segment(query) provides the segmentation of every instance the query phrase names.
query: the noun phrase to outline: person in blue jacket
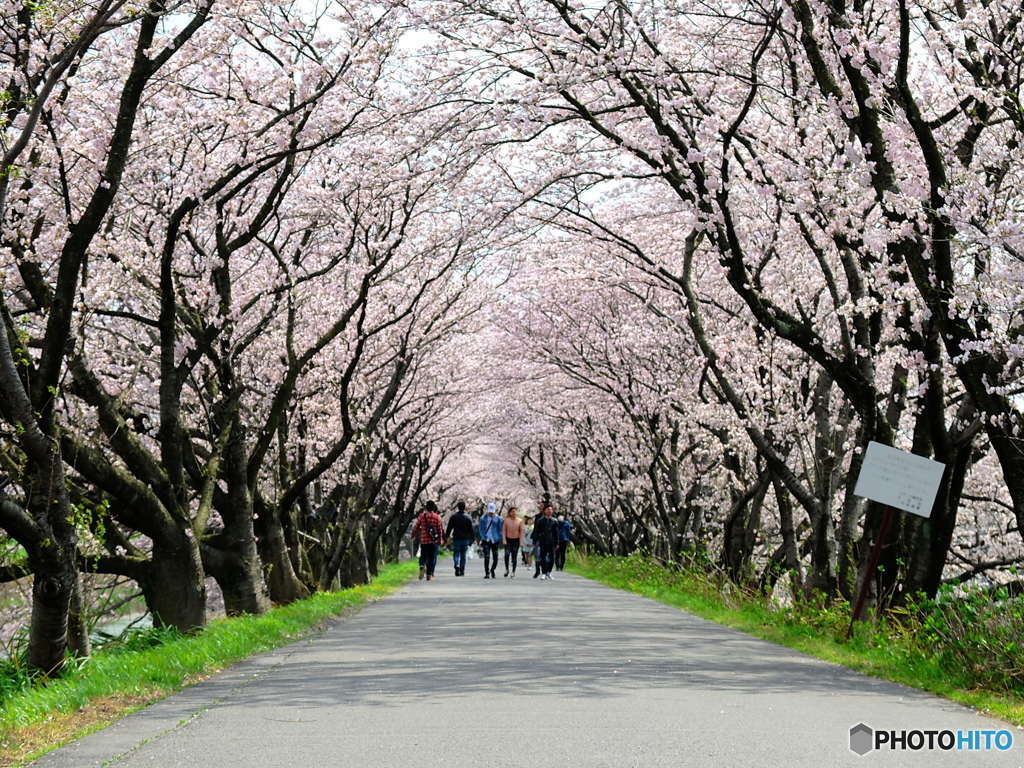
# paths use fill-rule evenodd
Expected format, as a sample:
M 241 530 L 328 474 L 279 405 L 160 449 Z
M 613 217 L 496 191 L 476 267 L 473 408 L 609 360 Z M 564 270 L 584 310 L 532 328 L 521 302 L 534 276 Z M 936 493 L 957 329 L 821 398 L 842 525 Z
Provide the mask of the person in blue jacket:
M 501 545 L 503 520 L 496 514 L 496 505 L 492 502 L 487 505 L 487 513 L 480 518 L 479 525 L 479 537 L 485 569 L 485 579 L 495 578 L 495 571 L 498 559 L 498 551 Z
M 564 570 L 568 546 L 571 542 L 572 526 L 572 521 L 561 514 L 558 518 L 558 547 L 555 553 L 555 564 L 556 570 L 560 571 Z

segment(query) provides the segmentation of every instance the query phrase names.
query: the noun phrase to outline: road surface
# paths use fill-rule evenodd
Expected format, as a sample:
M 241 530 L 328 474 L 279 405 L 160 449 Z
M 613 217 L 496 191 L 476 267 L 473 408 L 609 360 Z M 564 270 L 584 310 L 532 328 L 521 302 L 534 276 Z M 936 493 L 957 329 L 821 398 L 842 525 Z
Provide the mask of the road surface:
M 560 572 L 553 581 L 535 580 L 521 570 L 517 579 L 484 580 L 479 560 L 471 560 L 466 578 L 454 578 L 449 560 L 440 562 L 437 581 L 417 581 L 317 636 L 246 661 L 221 674 L 37 760 L 35 767 L 196 768 L 449 768 L 467 766 L 543 768 L 757 766 L 1016 766 L 1024 764 L 1024 731 L 939 698 L 865 676 L 708 622 L 660 604 Z M 923 742 L 922 750 L 876 748 L 861 756 L 850 750 L 850 729 L 860 724 Z M 962 748 L 941 749 L 953 736 Z

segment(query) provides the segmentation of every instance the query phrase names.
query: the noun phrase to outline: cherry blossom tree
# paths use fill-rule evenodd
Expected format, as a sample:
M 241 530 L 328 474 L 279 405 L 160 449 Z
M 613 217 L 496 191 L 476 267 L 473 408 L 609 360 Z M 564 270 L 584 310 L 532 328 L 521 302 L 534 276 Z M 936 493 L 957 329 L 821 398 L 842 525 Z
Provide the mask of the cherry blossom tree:
M 665 186 L 678 208 L 679 248 L 693 260 L 709 259 L 763 332 L 791 344 L 816 364 L 855 410 L 858 448 L 873 439 L 892 444 L 900 435 L 905 371 L 921 379 L 920 411 L 910 445 L 950 465 L 932 520 L 896 534 L 903 542 L 924 536 L 928 546 L 911 545 L 910 588 L 934 591 L 941 576 L 975 439 L 983 426 L 1008 476 L 1012 476 L 1012 400 L 993 402 L 997 371 L 1014 371 L 1001 360 L 983 373 L 989 390 L 978 393 L 981 359 L 973 357 L 978 335 L 1002 324 L 983 312 L 980 328 L 964 324 L 953 341 L 944 325 L 951 312 L 935 304 L 975 290 L 952 265 L 961 257 L 938 197 L 952 195 L 945 164 L 958 165 L 975 138 L 998 135 L 967 115 L 976 97 L 943 100 L 939 94 L 990 87 L 1002 110 L 1005 82 L 983 84 L 975 54 L 955 55 L 990 37 L 989 22 L 1013 17 L 1014 9 L 991 7 L 981 20 L 952 8 L 893 4 L 852 10 L 787 3 L 777 7 L 742 6 L 727 14 L 696 3 L 576 5 L 556 0 L 532 3 L 431 5 L 422 15 L 479 67 L 489 67 L 502 82 L 485 94 L 496 102 L 520 106 L 535 135 L 546 134 L 548 151 L 577 159 L 557 166 L 572 181 L 552 204 L 598 224 L 580 181 L 642 176 Z M 829 509 L 804 491 L 766 435 L 747 430 L 769 467 L 814 519 L 829 521 Z M 633 260 L 641 269 L 686 293 L 687 275 L 633 248 Z M 861 509 L 848 492 L 839 536 L 843 562 L 850 562 Z M 986 194 L 1014 196 L 1003 175 L 983 174 Z M 722 392 L 742 417 L 741 397 L 721 379 Z M 878 517 L 870 513 L 862 543 L 870 542 Z M 854 583 L 848 572 L 837 585 L 848 594 Z M 942 243 L 943 258 L 930 259 L 935 243 Z M 963 220 L 986 220 L 969 208 Z M 899 34 L 874 35 L 877 29 L 899 29 Z M 951 29 L 970 28 L 964 41 Z M 711 361 L 718 355 L 710 346 L 702 352 Z M 940 301 L 933 285 L 947 286 Z M 1010 50 L 1014 39 L 1001 35 Z
M 187 3 L 171 8 L 160 2 L 147 5 L 145 12 L 116 1 L 91 5 L 46 5 L 9 3 L 3 7 L 4 31 L 0 68 L 7 85 L 3 98 L 3 160 L 0 169 L 0 228 L 5 256 L 5 293 L 17 289 L 30 310 L 40 316 L 38 324 L 28 325 L 4 297 L 0 306 L 5 328 L 0 346 L 2 415 L 16 453 L 5 469 L 12 475 L 2 506 L 2 525 L 25 549 L 34 576 L 32 630 L 27 660 L 32 667 L 48 672 L 60 669 L 69 639 L 74 652 L 88 654 L 88 638 L 81 617 L 81 585 L 75 561 L 76 536 L 61 457 L 56 395 L 62 384 L 76 297 L 85 269 L 86 256 L 121 187 L 141 101 L 156 77 L 208 19 L 212 3 Z M 82 95 L 76 83 L 102 71 L 109 84 L 105 120 L 95 125 L 87 171 L 69 184 L 65 163 L 48 164 L 51 156 L 44 148 L 62 114 Z M 45 182 L 34 170 L 46 166 L 46 175 L 63 181 L 64 206 L 46 212 L 35 209 L 35 194 Z M 108 67 L 120 50 L 125 66 Z
M 69 365 L 49 392 L 64 460 L 72 467 L 70 500 L 94 550 L 77 563 L 71 511 L 58 517 L 67 528 L 69 565 L 127 576 L 137 581 L 157 622 L 189 631 L 205 623 L 205 574 L 216 577 L 230 612 L 259 612 L 335 582 L 398 455 L 432 476 L 445 454 L 409 437 L 409 424 L 429 422 L 438 410 L 403 416 L 418 399 L 437 400 L 423 383 L 427 357 L 480 302 L 472 297 L 482 252 L 493 252 L 503 235 L 501 206 L 483 205 L 488 173 L 473 126 L 458 122 L 466 109 L 417 86 L 428 70 L 400 67 L 401 10 L 378 7 L 336 9 L 243 4 L 218 8 L 202 30 L 179 33 L 176 68 L 139 96 L 132 135 L 123 148 L 120 195 L 97 220 L 97 231 L 84 250 L 65 354 Z M 118 70 L 132 67 L 119 38 L 103 70 L 78 70 L 79 84 L 54 111 L 48 133 L 37 138 L 35 174 L 13 207 L 12 252 L 21 253 L 16 314 L 29 330 L 45 326 L 47 252 L 57 264 L 61 227 L 51 212 L 77 206 L 84 182 L 102 160 L 105 97 L 116 97 Z M 309 491 L 333 483 L 352 513 L 342 516 L 322 571 L 304 571 L 300 539 L 311 513 Z M 9 312 L 10 339 L 17 326 Z

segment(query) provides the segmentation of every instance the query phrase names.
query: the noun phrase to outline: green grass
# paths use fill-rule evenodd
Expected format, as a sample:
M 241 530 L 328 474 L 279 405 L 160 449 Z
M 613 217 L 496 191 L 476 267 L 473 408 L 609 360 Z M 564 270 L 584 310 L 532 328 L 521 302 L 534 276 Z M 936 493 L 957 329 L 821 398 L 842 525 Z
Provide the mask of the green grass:
M 957 622 L 946 617 L 937 623 L 942 631 L 934 631 L 936 610 L 924 620 L 904 614 L 902 622 L 891 620 L 859 623 L 852 639 L 845 639 L 851 614 L 847 603 L 829 606 L 802 604 L 782 608 L 757 593 L 743 591 L 723 577 L 665 567 L 639 556 L 621 558 L 590 556 L 576 551 L 567 566 L 570 571 L 615 588 L 641 595 L 700 617 L 867 674 L 944 696 L 1018 725 L 1024 725 L 1024 692 L 1016 681 L 1020 677 L 993 678 L 989 670 L 992 665 L 979 659 L 987 646 L 1009 647 L 993 642 L 994 638 L 966 639 Z
M 317 630 L 329 619 L 351 611 L 397 590 L 418 572 L 417 564 L 412 561 L 384 567 L 372 584 L 336 593 L 319 593 L 303 601 L 278 608 L 265 615 L 214 620 L 208 628 L 194 636 L 173 638 L 155 647 L 134 650 L 121 647 L 102 650 L 58 680 L 8 695 L 0 704 L 0 766 L 13 765 L 43 753 L 67 741 L 102 727 L 107 721 L 191 685 L 247 657 L 285 645 Z M 90 718 L 89 709 L 97 710 Z

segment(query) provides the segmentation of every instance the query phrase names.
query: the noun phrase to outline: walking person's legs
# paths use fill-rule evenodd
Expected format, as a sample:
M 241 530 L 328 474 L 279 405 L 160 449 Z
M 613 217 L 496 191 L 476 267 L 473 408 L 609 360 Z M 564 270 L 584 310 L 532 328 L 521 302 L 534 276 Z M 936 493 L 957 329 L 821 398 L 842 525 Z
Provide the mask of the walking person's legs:
M 550 578 L 551 571 L 553 566 L 554 558 L 554 547 L 551 545 L 541 545 L 540 552 L 540 566 L 543 576 Z
M 494 578 L 498 556 L 498 544 L 494 542 L 485 541 L 481 543 L 485 572 L 485 578 Z
M 426 575 L 427 580 L 434 580 L 434 572 L 436 565 L 438 553 L 438 543 L 421 544 L 421 549 L 423 557 L 421 560 L 421 571 L 425 565 Z
M 466 557 L 469 544 L 469 540 L 453 540 L 453 555 L 455 574 L 457 576 L 461 576 L 465 574 Z
M 505 554 L 504 558 L 505 568 L 505 577 L 509 577 L 510 571 L 513 578 L 517 567 L 518 554 L 520 546 L 520 538 L 507 538 L 505 546 Z

